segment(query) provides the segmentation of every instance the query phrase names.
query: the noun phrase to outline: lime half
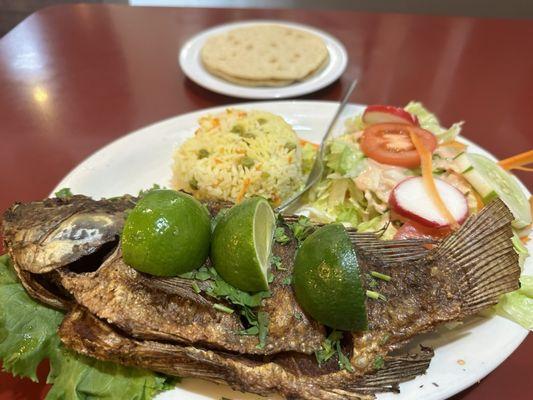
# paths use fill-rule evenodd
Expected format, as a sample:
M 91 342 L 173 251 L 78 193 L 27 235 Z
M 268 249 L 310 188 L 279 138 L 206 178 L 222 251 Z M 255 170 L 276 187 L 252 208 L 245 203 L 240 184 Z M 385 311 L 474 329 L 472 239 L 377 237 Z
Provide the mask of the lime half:
M 273 235 L 275 227 L 275 216 L 267 200 L 259 197 L 254 197 L 234 206 L 220 219 L 215 228 L 211 245 L 211 259 L 215 268 L 224 280 L 238 289 L 251 292 L 268 290 L 268 284 L 267 275 Z
M 359 266 L 355 251 L 342 224 L 329 224 L 318 229 L 304 240 L 296 255 L 293 276 L 293 284 L 298 302 L 303 309 L 316 320 L 323 324 L 335 329 L 350 331 L 358 331 L 367 329 L 367 319 L 365 301 L 366 296 L 361 283 Z

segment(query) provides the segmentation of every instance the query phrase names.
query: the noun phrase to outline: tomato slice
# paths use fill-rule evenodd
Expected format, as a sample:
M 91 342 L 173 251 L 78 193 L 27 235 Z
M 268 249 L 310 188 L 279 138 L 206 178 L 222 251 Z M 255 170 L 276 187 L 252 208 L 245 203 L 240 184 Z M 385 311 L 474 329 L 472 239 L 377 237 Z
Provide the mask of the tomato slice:
M 364 131 L 360 141 L 361 149 L 365 155 L 381 163 L 408 168 L 414 168 L 420 166 L 420 157 L 415 147 L 410 138 L 409 131 L 415 133 L 421 140 L 427 149 L 433 152 L 437 146 L 437 141 L 434 135 L 425 129 L 407 124 L 393 123 L 387 123 L 385 124 L 376 124 L 368 126 Z
M 408 220 L 399 228 L 395 235 L 393 239 L 397 240 L 408 239 L 440 239 L 446 236 L 451 233 L 450 227 L 444 228 L 432 228 L 424 226 L 413 221 Z

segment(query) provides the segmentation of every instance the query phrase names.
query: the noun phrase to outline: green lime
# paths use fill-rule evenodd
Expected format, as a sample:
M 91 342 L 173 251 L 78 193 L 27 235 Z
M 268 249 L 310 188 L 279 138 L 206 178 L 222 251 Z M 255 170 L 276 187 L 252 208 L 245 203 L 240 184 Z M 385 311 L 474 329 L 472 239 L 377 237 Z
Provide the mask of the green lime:
M 356 255 L 343 224 L 330 224 L 320 228 L 307 237 L 298 250 L 296 255 L 293 276 L 293 285 L 298 303 L 308 314 L 321 323 L 335 329 L 350 331 L 366 330 L 367 326 L 367 320 L 365 302 L 365 293 L 362 287 L 358 262 Z
M 274 229 L 275 229 L 275 216 L 267 200 L 260 197 L 255 197 L 246 200 L 230 209 L 218 222 L 213 233 L 213 238 L 211 246 L 211 260 L 216 270 L 223 279 L 238 289 L 251 292 L 268 290 L 267 273 Z
M 158 276 L 173 276 L 193 270 L 201 266 L 208 256 L 211 230 L 209 213 L 203 205 L 188 194 L 171 190 L 153 190 L 144 196 L 129 214 L 126 220 L 121 240 L 123 258 L 126 263 L 139 271 Z

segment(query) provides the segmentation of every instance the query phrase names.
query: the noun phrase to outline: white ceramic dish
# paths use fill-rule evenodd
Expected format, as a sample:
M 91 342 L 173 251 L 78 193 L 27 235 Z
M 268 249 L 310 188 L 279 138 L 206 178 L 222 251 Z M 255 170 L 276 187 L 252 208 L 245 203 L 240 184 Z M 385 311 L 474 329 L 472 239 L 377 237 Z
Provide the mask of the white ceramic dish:
M 220 25 L 204 31 L 188 40 L 181 49 L 179 56 L 179 64 L 185 75 L 199 85 L 212 91 L 229 96 L 250 99 L 277 99 L 294 97 L 308 94 L 323 88 L 330 84 L 340 77 L 346 68 L 348 60 L 348 55 L 342 43 L 332 36 L 325 32 L 305 25 L 274 20 L 256 20 Z M 206 70 L 202 64 L 200 56 L 200 52 L 207 38 L 213 35 L 222 33 L 236 28 L 260 24 L 275 24 L 303 30 L 318 36 L 325 42 L 329 53 L 329 59 L 328 64 L 315 74 L 304 81 L 281 87 L 250 87 L 238 85 L 224 80 L 213 75 Z
M 118 139 L 101 149 L 81 163 L 62 180 L 53 191 L 67 186 L 75 193 L 86 194 L 97 198 L 114 196 L 126 193 L 136 194 L 141 189 L 151 187 L 154 182 L 167 187 L 171 178 L 171 162 L 173 149 L 194 133 L 199 117 L 209 112 L 220 112 L 227 107 L 217 107 L 171 118 L 143 128 Z M 378 394 L 378 400 L 398 400 L 417 399 L 434 400 L 447 398 L 479 381 L 506 359 L 520 344 L 529 332 L 509 320 L 496 316 L 491 318 L 472 317 L 462 325 L 452 330 L 442 327 L 438 332 L 420 336 L 416 342 L 435 347 L 435 356 L 426 374 L 400 385 L 401 394 Z M 246 109 L 254 108 L 272 112 L 283 116 L 294 128 L 301 137 L 315 142 L 319 141 L 336 109 L 338 103 L 311 101 L 268 102 L 240 104 L 231 106 Z M 159 400 L 183 399 L 198 400 L 219 399 L 223 396 L 234 400 L 265 399 L 255 395 L 232 391 L 229 387 L 195 379 L 185 379 L 176 389 L 159 395 Z M 359 105 L 348 105 L 344 111 L 341 121 L 364 108 Z M 469 145 L 469 150 L 492 157 L 489 153 L 463 138 Z M 533 258 L 529 258 L 525 267 L 530 275 L 533 271 Z M 340 123 L 336 128 L 338 133 L 342 132 L 343 127 Z M 529 251 L 533 252 L 533 241 L 529 241 Z

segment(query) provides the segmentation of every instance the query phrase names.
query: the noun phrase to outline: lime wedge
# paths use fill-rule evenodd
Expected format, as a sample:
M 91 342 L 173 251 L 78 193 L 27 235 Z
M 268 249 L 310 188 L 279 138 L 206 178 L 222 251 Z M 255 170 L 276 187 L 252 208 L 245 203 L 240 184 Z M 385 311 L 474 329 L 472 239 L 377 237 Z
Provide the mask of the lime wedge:
M 350 331 L 358 331 L 367 329 L 367 319 L 365 301 L 366 296 L 361 283 L 359 266 L 355 252 L 343 224 L 330 224 L 319 228 L 304 240 L 296 255 L 293 276 L 293 284 L 297 300 L 300 305 L 308 314 L 321 323 L 335 329 Z
M 273 235 L 275 227 L 275 216 L 267 200 L 259 197 L 254 197 L 232 207 L 218 222 L 215 228 L 211 245 L 211 259 L 216 270 L 223 279 L 235 287 L 244 291 L 255 292 L 269 289 L 267 275 Z

